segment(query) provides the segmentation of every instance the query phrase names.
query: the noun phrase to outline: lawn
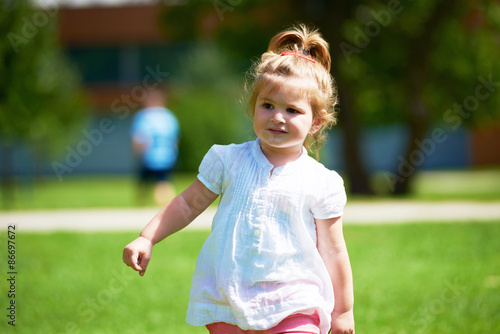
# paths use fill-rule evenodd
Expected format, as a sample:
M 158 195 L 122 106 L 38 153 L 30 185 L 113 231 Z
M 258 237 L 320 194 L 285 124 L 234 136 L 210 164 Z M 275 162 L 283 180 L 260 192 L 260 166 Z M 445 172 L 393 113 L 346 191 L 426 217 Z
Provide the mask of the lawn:
M 196 257 L 209 231 L 183 231 L 156 245 L 148 273 L 142 278 L 121 262 L 121 252 L 124 247 L 137 233 L 54 233 L 42 234 L 18 232 L 16 239 L 17 253 L 17 281 L 16 294 L 17 316 L 16 329 L 18 333 L 162 333 L 172 334 L 207 333 L 204 329 L 189 326 L 184 322 L 190 283 Z M 496 236 L 500 235 L 500 221 L 487 223 L 386 225 L 345 225 L 345 232 L 354 274 L 356 304 L 355 311 L 357 333 L 383 334 L 454 333 L 500 333 L 500 244 Z M 4 278 L 2 278 L 1 304 L 5 314 L 7 304 Z M 6 319 L 3 314 L 0 333 L 10 333 Z M 7 232 L 0 235 L 0 245 L 6 245 Z M 7 272 L 5 259 L 1 262 L 2 274 Z
M 115 208 L 132 207 L 136 206 L 136 182 L 133 177 L 120 175 L 116 176 L 94 176 L 81 175 L 81 176 L 66 177 L 62 182 L 55 178 L 48 177 L 33 183 L 24 181 L 15 194 L 16 200 L 11 209 L 20 210 L 43 209 L 88 208 L 102 208 L 111 207 Z M 188 173 L 176 173 L 173 178 L 173 182 L 176 189 L 179 192 L 185 189 L 196 178 L 196 174 Z M 152 194 L 147 206 L 155 206 Z
M 61 183 L 55 178 L 48 178 L 36 183 L 23 182 L 23 186 L 16 192 L 16 203 L 9 209 L 23 210 L 42 209 L 125 207 L 136 207 L 135 196 L 136 185 L 133 177 L 123 176 L 75 176 L 66 178 Z M 448 200 L 452 199 L 459 200 L 500 201 L 500 169 L 477 170 L 437 171 L 427 171 L 419 173 L 416 177 L 413 188 L 413 193 L 403 198 L 405 199 L 423 201 Z M 196 173 L 176 173 L 172 179 L 178 192 L 186 188 L 196 177 Z M 373 182 L 382 193 L 389 186 L 383 174 L 373 176 Z M 349 196 L 349 200 L 366 199 L 354 196 Z M 154 201 L 150 197 L 148 205 L 154 206 Z M 376 200 L 381 197 L 370 197 L 369 200 Z M 5 209 L 5 204 L 0 209 Z
M 434 201 L 438 200 L 463 200 L 486 201 L 500 201 L 500 168 L 494 169 L 474 169 L 452 170 L 442 170 L 422 171 L 416 174 L 411 188 L 412 192 L 403 198 L 414 200 Z M 384 173 L 379 173 L 372 176 L 371 180 L 374 187 L 381 195 L 388 193 L 390 188 L 387 175 Z

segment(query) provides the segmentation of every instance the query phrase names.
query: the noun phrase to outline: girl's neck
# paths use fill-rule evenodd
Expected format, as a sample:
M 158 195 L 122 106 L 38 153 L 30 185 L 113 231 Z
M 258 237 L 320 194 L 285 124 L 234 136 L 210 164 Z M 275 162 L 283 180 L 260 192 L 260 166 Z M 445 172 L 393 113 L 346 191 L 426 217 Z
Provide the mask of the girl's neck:
M 277 167 L 283 166 L 300 158 L 302 154 L 302 146 L 296 148 L 292 148 L 286 149 L 269 147 L 265 145 L 264 146 L 261 141 L 260 146 L 261 150 L 267 159 L 274 167 L 273 169 Z

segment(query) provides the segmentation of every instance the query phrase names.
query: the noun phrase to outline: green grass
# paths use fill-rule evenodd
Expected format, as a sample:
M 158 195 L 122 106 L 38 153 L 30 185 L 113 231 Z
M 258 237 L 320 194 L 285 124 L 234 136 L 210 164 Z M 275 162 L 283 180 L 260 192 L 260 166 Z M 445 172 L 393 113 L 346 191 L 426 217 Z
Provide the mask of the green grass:
M 125 176 L 75 176 L 73 177 L 68 177 L 61 181 L 56 178 L 49 178 L 43 179 L 33 184 L 25 182 L 17 191 L 15 196 L 16 200 L 10 209 L 22 210 L 39 209 L 91 208 L 99 208 L 114 207 L 118 208 L 129 207 L 133 207 L 137 205 L 136 197 L 137 183 L 133 177 Z M 173 176 L 173 182 L 177 192 L 180 192 L 189 186 L 196 178 L 196 174 L 186 173 L 178 173 Z M 146 205 L 151 206 L 155 205 L 152 194 L 151 197 L 146 201 Z
M 75 176 L 65 178 L 61 183 L 55 178 L 49 178 L 34 184 L 25 183 L 16 193 L 16 201 L 9 209 L 21 210 L 42 209 L 124 207 L 133 207 L 137 205 L 135 200 L 136 192 L 136 182 L 132 177 L 122 176 Z M 490 169 L 486 170 L 436 171 L 428 171 L 417 174 L 414 182 L 413 193 L 400 198 L 388 197 L 392 199 L 405 199 L 421 201 L 449 200 L 500 201 L 500 170 Z M 181 192 L 196 179 L 196 173 L 176 173 L 173 179 L 177 192 Z M 373 176 L 373 182 L 382 194 L 388 186 L 387 181 L 383 174 Z M 348 200 L 377 200 L 384 197 L 368 197 L 350 196 Z M 147 205 L 151 206 L 155 205 L 151 196 Z M 5 208 L 5 204 L 0 206 L 0 210 Z
M 466 170 L 444 171 L 420 172 L 416 177 L 412 196 L 417 199 L 437 200 L 448 199 L 456 199 L 460 200 L 464 199 L 481 200 L 500 200 L 500 169 L 485 169 L 483 170 Z
M 155 246 L 152 260 L 146 276 L 142 278 L 121 262 L 122 248 L 135 237 L 136 233 L 59 233 L 41 234 L 17 232 L 17 320 L 16 329 L 18 333 L 164 333 L 171 334 L 206 333 L 205 329 L 188 326 L 185 322 L 190 283 L 197 255 L 208 231 L 183 231 Z M 500 235 L 500 221 L 487 223 L 386 225 L 346 225 L 345 231 L 354 277 L 356 302 L 355 306 L 356 328 L 358 333 L 390 334 L 447 333 L 500 333 L 500 244 L 496 236 Z M 6 297 L 5 279 L 2 278 L 0 301 L 5 314 Z M 5 315 L 1 314 L 0 333 L 14 332 L 7 326 Z M 0 244 L 6 245 L 6 233 L 1 233 Z M 2 273 L 6 273 L 6 261 L 1 261 Z
M 496 169 L 480 169 L 458 170 L 444 170 L 422 171 L 416 174 L 412 182 L 411 193 L 400 198 L 407 199 L 425 201 L 448 200 L 500 201 L 500 168 Z M 380 196 L 386 196 L 390 191 L 390 182 L 391 178 L 385 173 L 377 173 L 371 177 L 372 186 Z
M 17 333 L 194 333 L 204 333 L 204 329 L 188 326 L 184 321 L 187 308 L 191 276 L 194 270 L 196 257 L 208 232 L 181 232 L 156 247 L 150 269 L 143 278 L 124 265 L 121 259 L 123 247 L 134 238 L 137 234 L 121 233 L 78 234 L 73 233 L 33 234 L 19 232 L 16 239 L 17 245 L 17 325 Z M 0 325 L 0 333 L 6 333 L 7 324 L 3 319 Z M 6 293 L 1 290 L 3 310 Z M 2 233 L 1 245 L 5 238 Z M 6 285 L 2 283 L 2 290 Z
M 495 237 L 500 231 L 500 223 L 487 223 L 457 224 L 419 224 L 392 226 L 354 226 L 347 228 L 345 233 L 350 251 L 355 283 L 357 329 L 358 333 L 396 333 L 400 334 L 433 333 L 499 333 L 500 326 L 500 245 Z

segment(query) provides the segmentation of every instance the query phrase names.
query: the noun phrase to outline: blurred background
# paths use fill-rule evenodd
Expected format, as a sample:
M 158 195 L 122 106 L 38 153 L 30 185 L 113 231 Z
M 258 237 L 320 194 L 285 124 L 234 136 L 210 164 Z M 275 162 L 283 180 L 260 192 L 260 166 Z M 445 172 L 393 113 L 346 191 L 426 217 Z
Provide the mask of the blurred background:
M 270 38 L 276 33 L 300 22 L 319 28 L 331 47 L 333 73 L 339 90 L 339 123 L 331 131 L 328 142 L 321 153 L 321 162 L 343 174 L 351 198 L 367 198 L 401 196 L 430 199 L 443 198 L 500 200 L 500 1 L 341 1 L 181 0 L 43 0 L 23 1 L 5 0 L 0 11 L 0 28 L 3 37 L 0 48 L 0 168 L 3 209 L 134 206 L 134 181 L 136 165 L 131 147 L 130 128 L 133 116 L 151 87 L 159 85 L 167 89 L 167 106 L 177 117 L 181 126 L 180 153 L 173 178 L 178 192 L 194 179 L 200 161 L 211 145 L 243 142 L 254 138 L 251 122 L 246 115 L 245 72 L 266 49 Z
M 204 228 L 183 230 L 155 247 L 155 257 L 143 278 L 122 264 L 122 250 L 157 211 L 152 193 L 142 209 L 136 200 L 137 166 L 130 137 L 132 121 L 150 90 L 161 86 L 167 90 L 166 106 L 176 115 L 180 125 L 179 157 L 172 178 L 178 193 L 194 180 L 202 157 L 213 144 L 239 143 L 254 138 L 251 121 L 246 115 L 245 73 L 265 50 L 272 36 L 298 22 L 318 27 L 331 46 L 332 70 L 340 94 L 339 119 L 319 157 L 323 163 L 343 175 L 348 193 L 344 230 L 354 275 L 356 332 L 380 334 L 431 333 L 500 333 L 500 245 L 497 237 L 500 231 L 500 0 L 381 0 L 326 1 L 322 0 L 3 0 L 0 4 L 0 224 L 5 228 L 0 235 L 4 256 L 0 303 L 4 309 L 0 332 L 5 333 L 13 326 L 6 321 L 17 317 L 15 331 L 22 333 L 206 333 L 206 329 L 189 326 L 184 322 L 191 280 L 198 252 L 210 232 L 211 217 L 206 215 Z M 9 278 L 16 269 L 15 296 Z M 18 312 L 7 309 L 14 300 Z M 215 206 L 204 213 L 215 214 Z

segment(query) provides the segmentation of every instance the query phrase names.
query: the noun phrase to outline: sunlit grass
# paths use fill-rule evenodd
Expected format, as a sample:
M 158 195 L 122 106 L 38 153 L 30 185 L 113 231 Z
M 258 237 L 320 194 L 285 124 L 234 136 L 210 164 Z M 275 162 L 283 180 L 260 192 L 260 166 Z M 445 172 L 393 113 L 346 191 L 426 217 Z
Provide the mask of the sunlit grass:
M 376 200 L 382 198 L 386 199 L 428 201 L 457 200 L 482 201 L 500 201 L 500 168 L 496 169 L 479 169 L 457 170 L 443 170 L 421 171 L 415 174 L 414 178 L 411 180 L 410 193 L 405 195 L 397 196 L 392 196 L 388 195 L 391 188 L 394 184 L 396 177 L 389 177 L 390 174 L 385 172 L 377 173 L 371 177 L 371 183 L 378 196 L 373 197 L 361 196 L 356 196 L 349 198 L 352 200 L 360 199 L 367 200 Z
M 111 207 L 116 208 L 137 206 L 136 195 L 136 180 L 131 176 L 79 176 L 67 177 L 61 183 L 55 178 L 47 178 L 35 183 L 24 182 L 15 195 L 16 200 L 10 209 L 24 210 L 31 209 L 89 208 L 102 208 Z M 386 195 L 375 197 L 350 196 L 349 201 L 364 200 L 376 200 L 380 198 L 420 200 L 465 200 L 500 201 L 500 169 L 482 170 L 426 171 L 417 174 L 414 181 L 411 194 L 403 197 L 390 197 Z M 172 179 L 178 193 L 184 190 L 196 177 L 196 173 L 176 173 Z M 381 193 L 388 190 L 388 182 L 382 173 L 373 177 L 374 184 Z M 155 206 L 152 195 L 146 200 L 146 205 Z M 5 210 L 5 204 L 1 207 Z
M 138 206 L 137 195 L 137 180 L 132 176 L 85 176 L 80 176 L 68 177 L 61 181 L 56 178 L 45 178 L 40 180 L 35 183 L 24 183 L 17 191 L 15 197 L 15 202 L 11 209 L 23 210 L 26 209 L 51 209 L 74 208 L 106 208 L 111 207 L 116 208 L 131 207 Z M 176 173 L 173 177 L 173 181 L 176 191 L 180 192 L 189 186 L 189 184 L 195 180 L 196 174 Z M 154 206 L 155 204 L 152 192 L 149 198 L 141 200 L 141 205 Z
M 137 233 L 61 233 L 39 234 L 19 231 L 17 235 L 17 318 L 16 329 L 18 333 L 146 333 L 188 334 L 207 333 L 205 329 L 188 326 L 185 321 L 191 279 L 198 253 L 209 231 L 183 231 L 163 241 L 155 247 L 149 269 L 143 278 L 122 263 L 122 248 L 135 237 Z M 500 235 L 500 222 L 482 223 L 471 222 L 462 224 L 360 225 L 346 225 L 344 230 L 354 274 L 356 327 L 358 333 L 399 334 L 438 333 L 442 334 L 471 333 L 500 333 L 500 244 L 495 236 Z M 0 333 L 10 333 L 5 318 L 0 324 Z M 1 284 L 2 304 L 6 301 L 5 284 Z M 5 245 L 7 233 L 1 233 L 0 244 Z M 6 272 L 6 261 L 1 261 L 1 271 Z
M 500 200 L 500 168 L 498 169 L 474 170 L 462 171 L 464 170 L 422 172 L 416 175 L 415 183 L 412 194 L 415 198 L 432 199 L 465 199 L 488 200 Z

